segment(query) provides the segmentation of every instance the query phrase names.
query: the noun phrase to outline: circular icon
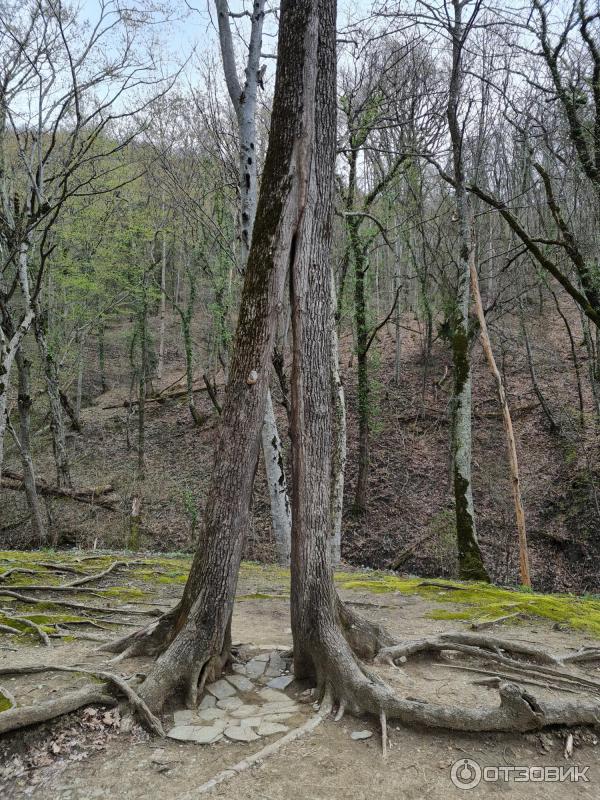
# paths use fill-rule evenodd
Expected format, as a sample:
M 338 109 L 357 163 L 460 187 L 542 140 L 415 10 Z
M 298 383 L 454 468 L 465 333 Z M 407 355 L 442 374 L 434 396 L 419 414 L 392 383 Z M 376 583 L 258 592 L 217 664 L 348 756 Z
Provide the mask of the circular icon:
M 453 784 L 458 788 L 465 790 L 473 789 L 480 783 L 482 776 L 482 770 L 479 764 L 475 761 L 471 759 L 460 759 L 453 764 L 451 770 L 451 779 Z

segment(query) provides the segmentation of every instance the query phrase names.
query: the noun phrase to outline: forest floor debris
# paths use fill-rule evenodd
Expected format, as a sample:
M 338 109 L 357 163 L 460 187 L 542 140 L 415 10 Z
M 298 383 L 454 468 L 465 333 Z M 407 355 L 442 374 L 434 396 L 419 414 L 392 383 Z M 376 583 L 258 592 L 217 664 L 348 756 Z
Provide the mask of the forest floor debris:
M 0 739 L 0 794 L 7 798 L 83 800 L 109 796 L 130 799 L 166 794 L 177 800 L 210 783 L 213 796 L 254 800 L 303 797 L 318 800 L 348 796 L 397 798 L 400 784 L 405 797 L 419 797 L 427 784 L 431 798 L 462 796 L 450 783 L 450 764 L 465 754 L 485 763 L 563 763 L 565 749 L 572 753 L 569 763 L 589 765 L 591 783 L 566 787 L 547 784 L 510 785 L 515 797 L 597 797 L 600 774 L 600 754 L 596 733 L 583 728 L 524 735 L 476 735 L 412 730 L 390 723 L 387 764 L 383 772 L 377 722 L 347 716 L 337 725 L 329 718 L 316 727 L 311 694 L 294 683 L 286 653 L 291 644 L 288 604 L 289 574 L 282 568 L 245 563 L 241 572 L 233 631 L 237 660 L 233 671 L 210 688 L 195 711 L 174 708 L 163 720 L 168 738 L 154 738 L 137 722 L 124 726 L 119 707 L 83 707 L 68 716 L 9 734 Z M 100 553 L 7 551 L 0 553 L 0 614 L 30 618 L 48 635 L 52 646 L 44 647 L 35 629 L 23 625 L 17 634 L 0 635 L 0 669 L 23 668 L 23 674 L 2 676 L 2 687 L 21 707 L 43 702 L 89 685 L 89 673 L 114 672 L 123 680 L 146 666 L 139 658 L 106 667 L 106 654 L 97 651 L 97 643 L 79 637 L 88 630 L 111 637 L 144 620 L 138 613 L 170 608 L 180 596 L 190 562 L 186 557 Z M 438 637 L 453 630 L 471 631 L 471 621 L 498 617 L 499 605 L 520 610 L 489 626 L 484 635 L 498 635 L 552 652 L 591 652 L 599 646 L 600 600 L 537 594 L 449 581 L 428 581 L 381 572 L 347 571 L 335 575 L 343 599 L 360 604 L 366 617 L 378 621 L 403 638 Z M 444 658 L 434 664 L 411 658 L 400 668 L 378 667 L 398 693 L 435 702 L 471 705 L 491 700 L 497 674 L 493 665 L 468 668 Z M 74 576 L 87 579 L 81 588 L 95 591 L 94 609 L 66 613 L 55 587 L 72 582 Z M 551 700 L 565 689 L 549 677 L 536 682 L 534 691 Z M 1 593 L 3 589 L 28 597 L 27 584 L 45 585 L 49 589 L 35 593 L 35 605 Z M 24 671 L 41 664 L 74 669 L 55 673 Z M 258 754 L 285 740 L 268 761 Z M 310 735 L 299 739 L 295 732 L 309 724 Z M 491 797 L 496 786 L 480 788 Z M 351 737 L 356 731 L 367 737 L 360 741 Z M 126 561 L 128 566 L 110 568 L 111 564 Z M 238 774 L 237 765 L 251 763 Z M 375 600 L 385 593 L 386 603 Z M 574 742 L 567 748 L 569 732 Z

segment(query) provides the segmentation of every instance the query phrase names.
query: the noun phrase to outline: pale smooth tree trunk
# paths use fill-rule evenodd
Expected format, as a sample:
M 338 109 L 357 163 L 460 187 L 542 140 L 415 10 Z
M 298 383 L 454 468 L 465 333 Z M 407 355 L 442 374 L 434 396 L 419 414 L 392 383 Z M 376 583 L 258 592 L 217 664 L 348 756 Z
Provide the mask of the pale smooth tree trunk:
M 32 302 L 29 288 L 28 265 L 29 242 L 26 240 L 20 245 L 17 265 L 19 282 L 24 302 L 24 315 L 16 327 L 8 317 L 3 317 L 0 327 L 0 479 L 2 474 L 4 450 L 4 440 L 9 422 L 8 393 L 12 369 L 15 363 L 16 355 L 26 334 L 34 321 L 35 315 L 35 309 Z
M 224 73 L 229 95 L 235 110 L 238 124 L 240 155 L 239 168 L 240 208 L 241 266 L 245 268 L 250 250 L 256 213 L 258 184 L 256 141 L 256 121 L 262 37 L 266 0 L 255 0 L 251 14 L 251 29 L 245 73 L 245 80 L 242 88 L 237 76 L 227 0 L 215 0 L 218 15 L 219 37 Z M 262 445 L 271 505 L 271 521 L 280 563 L 291 537 L 290 505 L 286 485 L 284 493 L 281 486 L 285 484 L 283 449 L 274 414 L 270 390 L 263 429 L 272 433 L 269 437 L 263 432 Z
M 286 476 L 281 456 L 282 450 L 282 444 L 279 436 L 270 392 L 267 392 L 266 409 L 261 432 L 263 453 L 270 496 L 273 532 L 276 544 L 278 564 L 289 567 L 291 546 L 291 510 L 288 497 Z
M 332 267 L 331 272 L 331 299 L 332 307 L 331 330 L 331 362 L 332 384 L 333 420 L 332 473 L 331 478 L 331 560 L 334 567 L 341 563 L 341 543 L 345 478 L 345 471 L 347 456 L 347 429 L 345 391 L 341 375 L 339 363 L 339 344 L 335 319 L 335 310 L 337 306 L 335 286 L 335 280 Z
M 531 587 L 531 582 L 525 516 L 521 495 L 519 465 L 511 415 L 502 377 L 496 363 L 489 335 L 479 288 L 479 284 L 474 255 L 474 251 L 472 247 L 470 261 L 470 272 L 474 303 L 480 328 L 480 336 L 487 361 L 495 382 L 502 411 L 514 504 L 519 543 L 520 580 L 522 585 Z

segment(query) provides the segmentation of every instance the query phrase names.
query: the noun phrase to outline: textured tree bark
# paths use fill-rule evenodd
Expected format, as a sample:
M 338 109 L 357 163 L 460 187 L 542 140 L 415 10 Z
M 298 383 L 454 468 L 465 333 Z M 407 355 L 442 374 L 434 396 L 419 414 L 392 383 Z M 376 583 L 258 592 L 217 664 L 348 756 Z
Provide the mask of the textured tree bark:
M 471 459 L 472 455 L 472 392 L 469 341 L 470 272 L 469 262 L 473 245 L 471 234 L 471 214 L 466 193 L 462 154 L 463 132 L 459 117 L 463 76 L 462 55 L 466 37 L 462 16 L 465 0 L 453 0 L 454 17 L 450 25 L 452 40 L 452 68 L 450 80 L 447 114 L 452 150 L 455 197 L 459 236 L 459 278 L 452 334 L 452 345 L 454 380 L 452 437 L 453 473 L 459 570 L 460 577 L 464 579 L 489 581 L 477 539 L 472 491 Z
M 358 471 L 353 510 L 357 514 L 363 514 L 367 512 L 370 461 L 370 417 L 371 389 L 368 364 L 368 333 L 365 279 L 367 266 L 363 245 L 359 238 L 358 221 L 351 221 L 349 229 L 355 269 L 355 289 L 354 294 L 356 335 L 357 339 L 358 419 Z
M 229 380 L 220 422 L 214 463 L 203 522 L 199 531 L 198 546 L 179 609 L 143 635 L 129 638 L 134 652 L 163 650 L 139 691 L 151 707 L 158 710 L 173 691 L 184 688 L 191 703 L 204 683 L 220 672 L 228 657 L 231 616 L 245 533 L 249 524 L 250 503 L 264 417 L 278 312 L 283 299 L 283 289 L 290 260 L 302 245 L 298 235 L 298 225 L 307 201 L 307 172 L 312 150 L 316 47 L 317 0 L 283 1 L 280 12 L 279 56 L 270 136 L 250 254 L 244 281 Z
M 37 491 L 34 466 L 31 451 L 30 435 L 31 423 L 31 411 L 32 401 L 30 387 L 30 373 L 31 363 L 19 349 L 16 355 L 16 362 L 18 373 L 19 445 L 19 447 L 23 469 L 23 483 L 31 518 L 32 532 L 40 546 L 47 544 L 47 532 Z
M 469 262 L 474 303 L 479 324 L 482 344 L 489 367 L 495 381 L 503 417 L 512 488 L 519 542 L 520 581 L 523 586 L 531 587 L 531 583 L 525 517 L 520 488 L 520 479 L 518 459 L 511 415 L 502 377 L 497 366 L 490 340 L 481 297 L 474 255 L 474 249 L 472 248 Z

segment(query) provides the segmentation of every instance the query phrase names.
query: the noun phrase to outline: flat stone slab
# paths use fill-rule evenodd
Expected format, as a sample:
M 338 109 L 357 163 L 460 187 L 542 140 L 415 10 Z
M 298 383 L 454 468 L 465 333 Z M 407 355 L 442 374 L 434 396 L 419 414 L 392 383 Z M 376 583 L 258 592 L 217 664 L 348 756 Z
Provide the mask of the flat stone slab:
M 215 707 L 216 703 L 216 697 L 206 694 L 202 699 L 198 707 L 201 711 L 202 710 Z
M 256 655 L 253 660 L 259 661 L 261 662 L 265 662 L 269 661 L 271 654 L 267 653 L 261 653 L 257 655 Z
M 264 721 L 262 717 L 258 716 L 254 717 L 250 717 L 239 720 L 239 724 L 243 727 L 258 728 Z
M 362 740 L 370 738 L 373 736 L 373 732 L 368 730 L 363 730 L 359 731 L 353 731 L 351 734 L 351 739 L 356 740 Z
M 180 710 L 174 712 L 174 726 L 180 726 L 185 725 L 191 723 L 196 717 L 195 711 L 190 710 Z
M 268 702 L 289 702 L 289 699 L 285 693 L 272 688 L 262 688 L 258 693 L 260 697 L 264 700 Z
M 259 736 L 269 736 L 274 735 L 280 733 L 285 733 L 289 731 L 289 728 L 286 726 L 278 723 L 270 722 L 263 722 L 263 724 L 258 727 L 257 732 Z
M 227 711 L 232 711 L 238 708 L 242 705 L 242 701 L 239 697 L 235 696 L 234 697 L 226 698 L 218 701 L 216 705 L 218 709 L 221 709 Z
M 255 689 L 255 685 L 246 677 L 243 675 L 226 675 L 226 680 L 234 686 L 237 690 L 242 691 L 252 691 Z
M 223 719 L 227 717 L 227 713 L 225 710 L 218 708 L 208 708 L 198 712 L 198 719 L 204 722 L 208 722 L 213 721 L 219 719 Z
M 235 709 L 231 713 L 231 717 L 238 719 L 242 719 L 257 716 L 262 710 L 259 706 L 255 705 L 248 704 L 248 705 L 245 704 Z
M 219 700 L 234 696 L 237 693 L 234 687 L 224 679 L 220 679 L 206 687 L 207 692 L 215 697 Z
M 222 728 L 210 726 L 197 726 L 183 725 L 172 728 L 167 735 L 170 738 L 180 741 L 187 741 L 202 744 L 210 744 L 222 738 Z
M 246 673 L 248 677 L 253 678 L 258 678 L 263 675 L 266 665 L 266 661 L 261 661 L 255 658 L 247 663 L 246 668 Z
M 278 652 L 274 651 L 270 656 L 268 665 L 265 674 L 270 677 L 275 677 L 281 675 L 284 671 L 286 667 L 286 663 Z
M 294 675 L 280 675 L 279 677 L 275 677 L 267 683 L 267 687 L 276 690 L 283 690 L 289 686 L 294 680 Z
M 234 726 L 225 729 L 224 733 L 227 738 L 234 741 L 248 742 L 257 741 L 259 738 L 251 727 Z

